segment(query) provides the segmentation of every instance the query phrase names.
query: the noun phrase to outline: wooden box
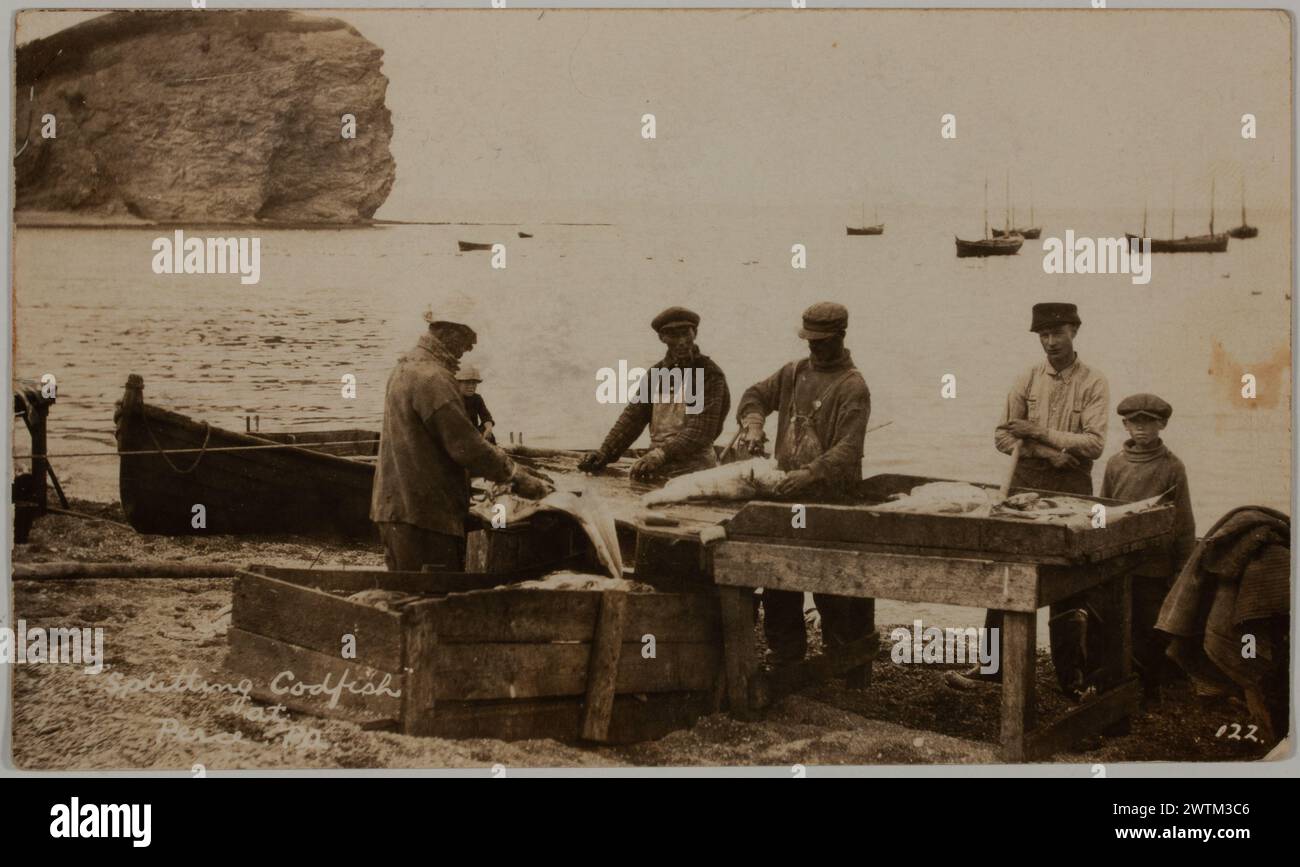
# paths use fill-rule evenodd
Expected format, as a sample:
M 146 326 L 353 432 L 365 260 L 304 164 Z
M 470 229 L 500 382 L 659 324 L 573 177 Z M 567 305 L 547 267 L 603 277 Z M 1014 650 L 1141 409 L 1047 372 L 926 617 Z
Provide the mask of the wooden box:
M 369 727 L 392 728 L 407 734 L 448 737 L 586 739 L 601 742 L 632 742 L 657 738 L 718 708 L 722 674 L 719 608 L 715 594 L 628 593 L 488 588 L 521 575 L 284 569 L 256 565 L 237 574 L 227 668 L 253 682 L 252 696 L 299 711 L 348 719 Z M 369 588 L 437 594 L 390 611 L 346 599 L 346 594 Z M 343 635 L 355 636 L 356 658 L 342 658 Z M 653 656 L 643 652 L 646 636 L 653 636 Z
M 913 554 L 964 555 L 1032 563 L 1059 564 L 1102 561 L 1138 549 L 1167 542 L 1173 527 L 1174 509 L 1170 505 L 1109 520 L 1105 528 L 1082 527 L 1009 518 L 874 511 L 871 506 L 885 501 L 894 493 L 904 493 L 921 484 L 942 480 L 889 473 L 862 480 L 855 502 L 844 504 L 806 504 L 806 527 L 793 528 L 790 503 L 749 502 L 727 525 L 728 539 L 799 544 L 861 545 L 879 551 Z M 1096 497 L 1076 497 L 1117 507 L 1121 503 Z

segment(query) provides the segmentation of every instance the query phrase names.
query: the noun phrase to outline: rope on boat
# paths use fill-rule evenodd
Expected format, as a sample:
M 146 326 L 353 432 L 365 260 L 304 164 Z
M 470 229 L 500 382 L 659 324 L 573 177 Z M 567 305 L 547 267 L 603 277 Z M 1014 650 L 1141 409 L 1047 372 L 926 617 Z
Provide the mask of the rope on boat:
M 181 470 L 171 459 L 163 448 L 148 422 L 147 415 L 142 414 L 143 424 L 157 448 L 157 452 L 171 468 L 175 473 L 183 475 L 192 473 L 199 465 L 207 451 L 211 433 L 211 427 L 208 423 L 204 422 L 205 435 L 203 444 L 198 451 L 198 455 L 191 466 L 186 470 Z
M 346 445 L 352 446 L 367 445 L 377 445 L 380 440 L 348 440 L 318 443 L 275 443 L 241 446 L 207 447 L 205 438 L 205 446 L 201 448 L 169 449 L 152 449 L 128 451 L 112 451 L 48 454 L 20 454 L 14 456 L 14 460 L 27 460 L 39 458 L 48 460 L 52 458 L 142 456 L 166 455 L 283 449 L 297 449 L 310 451 L 319 447 Z

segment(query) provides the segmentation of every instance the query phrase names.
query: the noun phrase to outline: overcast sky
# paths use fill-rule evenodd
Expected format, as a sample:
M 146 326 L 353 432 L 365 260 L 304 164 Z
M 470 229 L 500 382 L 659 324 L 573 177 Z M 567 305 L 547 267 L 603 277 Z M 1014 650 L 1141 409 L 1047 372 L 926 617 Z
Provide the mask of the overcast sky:
M 638 206 L 807 207 L 869 198 L 882 205 L 978 206 L 985 174 L 998 192 L 1006 169 L 1012 169 L 1022 205 L 1033 182 L 1037 207 L 1139 208 L 1147 195 L 1154 213 L 1168 208 L 1172 182 L 1179 205 L 1198 215 L 1207 208 L 1211 173 L 1217 178 L 1221 226 L 1235 216 L 1242 171 L 1252 212 L 1286 211 L 1290 186 L 1290 21 L 1281 12 L 1085 11 L 724 11 L 353 10 L 310 13 L 344 19 L 384 50 L 398 180 L 379 217 L 440 219 L 472 208 L 528 209 L 534 218 L 585 219 Z M 89 17 L 84 13 L 42 13 L 21 19 L 20 42 Z M 646 111 L 657 115 L 657 141 L 642 140 L 639 120 Z M 940 116 L 950 112 L 957 117 L 957 140 L 940 138 Z M 1241 138 L 1241 115 L 1257 116 L 1258 139 Z

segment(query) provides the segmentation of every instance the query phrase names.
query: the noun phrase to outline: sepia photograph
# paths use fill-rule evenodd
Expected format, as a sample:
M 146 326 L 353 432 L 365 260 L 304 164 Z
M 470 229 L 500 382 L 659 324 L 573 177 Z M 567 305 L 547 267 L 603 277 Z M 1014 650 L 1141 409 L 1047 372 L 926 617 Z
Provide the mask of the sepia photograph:
M 541 9 L 491 1 L 473 9 L 224 9 L 200 2 L 150 10 L 26 9 L 12 16 L 10 559 L 0 652 L 8 677 L 8 767 L 33 772 L 476 769 L 498 777 L 522 769 L 773 769 L 786 778 L 832 769 L 999 768 L 1192 765 L 1266 767 L 1293 758 L 1292 621 L 1293 17 L 1270 9 L 808 9 Z

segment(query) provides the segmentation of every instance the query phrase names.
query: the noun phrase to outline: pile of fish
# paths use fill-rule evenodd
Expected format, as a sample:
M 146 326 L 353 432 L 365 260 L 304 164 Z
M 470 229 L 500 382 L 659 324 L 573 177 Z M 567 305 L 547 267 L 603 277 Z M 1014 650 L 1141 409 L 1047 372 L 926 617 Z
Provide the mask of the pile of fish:
M 527 589 L 588 591 L 655 592 L 652 586 L 622 578 L 613 578 L 606 576 L 562 571 L 558 571 L 542 578 L 502 586 L 496 589 Z
M 590 540 L 600 562 L 614 579 L 621 580 L 623 567 L 615 522 L 611 514 L 594 491 L 556 490 L 541 500 L 529 500 L 509 492 L 506 487 L 489 492 L 485 499 L 472 505 L 470 511 L 489 527 L 500 525 L 503 518 L 506 526 L 524 520 L 534 513 L 546 511 L 558 512 L 571 516 L 581 527 Z
M 663 488 L 649 492 L 642 497 L 642 504 L 646 507 L 702 499 L 731 500 L 747 500 L 773 496 L 778 485 L 786 474 L 777 468 L 776 460 L 768 458 L 755 458 L 682 475 L 669 481 Z

